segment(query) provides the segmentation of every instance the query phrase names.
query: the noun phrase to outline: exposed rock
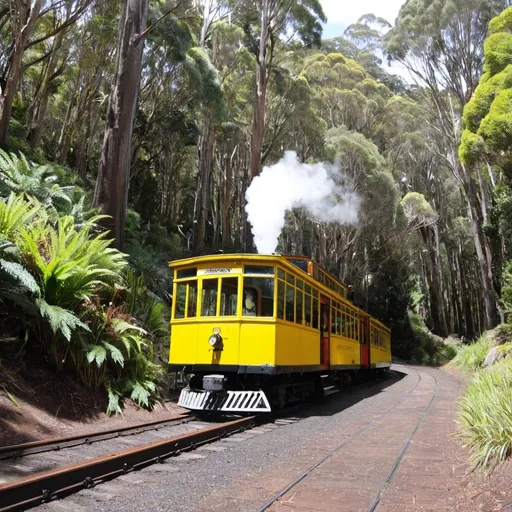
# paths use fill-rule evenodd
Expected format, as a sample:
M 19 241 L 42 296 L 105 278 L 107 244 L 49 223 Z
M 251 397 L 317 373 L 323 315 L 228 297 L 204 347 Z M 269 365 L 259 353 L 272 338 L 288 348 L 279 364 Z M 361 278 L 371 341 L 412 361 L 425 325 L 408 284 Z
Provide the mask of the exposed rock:
M 490 366 L 494 364 L 504 357 L 504 355 L 500 350 L 499 352 L 498 347 L 494 347 L 488 352 L 483 364 L 484 367 Z

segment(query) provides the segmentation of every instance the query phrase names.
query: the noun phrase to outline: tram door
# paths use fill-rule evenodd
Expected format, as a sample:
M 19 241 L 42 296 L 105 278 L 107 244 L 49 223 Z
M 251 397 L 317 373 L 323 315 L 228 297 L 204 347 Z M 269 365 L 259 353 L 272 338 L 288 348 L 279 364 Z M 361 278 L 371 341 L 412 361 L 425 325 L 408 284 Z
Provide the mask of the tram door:
M 330 351 L 330 309 L 329 300 L 326 296 L 321 296 L 320 303 L 320 362 L 322 369 L 326 369 L 329 367 Z
M 361 340 L 361 366 L 364 368 L 368 368 L 370 364 L 370 338 L 369 321 L 369 317 L 365 315 L 360 315 Z

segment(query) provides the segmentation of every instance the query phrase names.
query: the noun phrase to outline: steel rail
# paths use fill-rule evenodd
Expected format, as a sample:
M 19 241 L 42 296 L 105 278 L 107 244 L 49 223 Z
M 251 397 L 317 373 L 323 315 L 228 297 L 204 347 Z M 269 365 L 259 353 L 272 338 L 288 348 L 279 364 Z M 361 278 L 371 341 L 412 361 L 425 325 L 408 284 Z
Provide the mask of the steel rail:
M 437 391 L 437 380 L 434 375 L 427 372 L 426 373 L 434 379 L 434 391 L 431 399 L 422 416 L 414 429 L 403 446 L 401 451 L 396 460 L 391 470 L 381 485 L 372 502 L 367 512 L 374 512 L 380 502 L 381 499 L 389 484 L 393 478 L 411 443 L 413 438 L 423 423 L 436 397 Z
M 196 418 L 191 414 L 186 413 L 176 417 L 123 427 L 110 429 L 72 436 L 67 436 L 36 441 L 0 447 L 0 460 L 4 459 L 15 458 L 38 453 L 57 450 L 64 448 L 97 442 L 124 436 L 136 434 L 151 430 L 157 430 L 164 427 L 177 425 L 195 420 Z
M 256 422 L 256 416 L 251 416 L 190 433 L 109 454 L 82 462 L 71 464 L 33 475 L 0 485 L 0 512 L 9 512 L 23 510 L 73 493 L 85 488 L 92 487 L 99 481 L 105 481 L 133 470 L 142 468 L 151 464 L 161 462 L 167 458 L 235 433 L 240 432 L 252 427 Z

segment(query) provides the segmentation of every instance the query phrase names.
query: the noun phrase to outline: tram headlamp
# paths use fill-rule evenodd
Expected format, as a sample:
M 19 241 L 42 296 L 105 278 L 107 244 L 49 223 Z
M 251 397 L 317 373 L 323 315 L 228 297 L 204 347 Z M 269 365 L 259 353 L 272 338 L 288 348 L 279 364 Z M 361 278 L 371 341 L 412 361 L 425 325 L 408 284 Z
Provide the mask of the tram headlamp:
M 211 346 L 214 347 L 215 347 L 221 344 L 222 340 L 221 336 L 218 334 L 214 334 L 210 336 L 208 341 Z

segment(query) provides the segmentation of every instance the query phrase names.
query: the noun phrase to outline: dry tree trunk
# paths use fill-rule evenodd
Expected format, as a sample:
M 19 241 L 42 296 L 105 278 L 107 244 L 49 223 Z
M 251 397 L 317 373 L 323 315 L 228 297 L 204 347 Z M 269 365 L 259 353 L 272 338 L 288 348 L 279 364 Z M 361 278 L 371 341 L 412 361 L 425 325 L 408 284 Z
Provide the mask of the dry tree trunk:
M 122 249 L 124 241 L 124 231 L 128 194 L 129 177 L 132 151 L 132 134 L 138 99 L 144 38 L 147 22 L 148 0 L 124 0 L 121 11 L 115 73 L 107 111 L 107 117 L 99 169 L 94 196 L 94 205 L 103 207 L 104 212 L 113 218 L 105 225 L 112 230 L 116 247 Z

